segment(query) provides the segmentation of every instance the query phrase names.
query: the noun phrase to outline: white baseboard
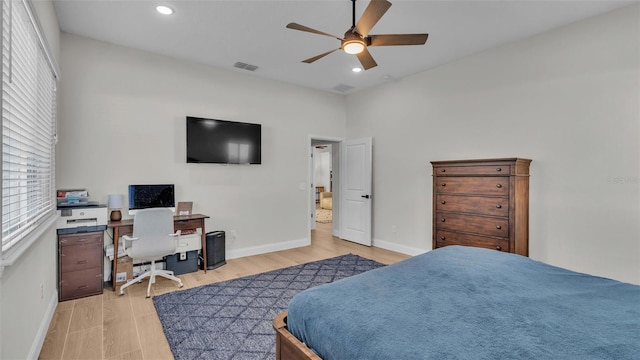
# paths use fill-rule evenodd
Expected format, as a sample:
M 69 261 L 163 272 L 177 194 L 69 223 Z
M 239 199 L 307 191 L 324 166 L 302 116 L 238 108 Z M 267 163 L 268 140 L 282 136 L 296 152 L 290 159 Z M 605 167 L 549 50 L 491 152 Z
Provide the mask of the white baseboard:
M 301 247 L 308 246 L 312 243 L 309 238 L 303 239 L 267 244 L 258 246 L 226 250 L 226 258 L 231 259 L 268 253 L 278 251 L 291 249 Z M 373 246 L 413 256 L 422 254 L 429 251 L 422 249 L 394 243 L 378 239 L 373 239 Z
M 50 299 L 45 313 L 37 333 L 32 344 L 28 355 L 28 359 L 38 359 L 40 353 L 50 324 L 56 309 L 58 302 L 58 294 L 57 290 L 54 290 Z
M 388 250 L 397 252 L 413 256 L 419 255 L 427 252 L 430 250 L 426 250 L 399 244 L 386 241 L 378 239 L 373 239 L 373 246 L 374 246 Z
M 236 249 L 226 250 L 226 257 L 229 259 L 239 258 L 249 256 L 263 254 L 278 251 L 291 249 L 301 247 L 308 246 L 311 244 L 310 237 L 305 239 L 293 240 L 290 241 L 274 243 L 251 247 Z

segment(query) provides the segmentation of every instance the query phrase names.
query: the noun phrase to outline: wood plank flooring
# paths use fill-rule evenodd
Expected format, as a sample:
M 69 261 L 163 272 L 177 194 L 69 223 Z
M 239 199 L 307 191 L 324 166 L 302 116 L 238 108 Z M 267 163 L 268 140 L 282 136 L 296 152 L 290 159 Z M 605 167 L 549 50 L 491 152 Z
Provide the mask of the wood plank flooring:
M 58 304 L 38 359 L 101 359 L 116 360 L 143 359 L 147 360 L 174 359 L 170 350 L 152 300 L 145 297 L 147 284 L 143 283 L 128 288 L 123 296 L 118 296 L 116 292 L 106 289 L 102 295 L 62 302 Z M 200 271 L 179 276 L 184 284 L 184 289 L 255 274 L 276 269 L 351 253 L 383 263 L 390 264 L 407 258 L 410 256 L 374 247 L 368 247 L 335 238 L 331 234 L 331 224 L 318 224 L 312 233 L 310 246 L 248 257 L 228 260 L 226 265 L 206 272 Z M 152 287 L 152 296 L 178 290 L 174 283 L 160 277 Z

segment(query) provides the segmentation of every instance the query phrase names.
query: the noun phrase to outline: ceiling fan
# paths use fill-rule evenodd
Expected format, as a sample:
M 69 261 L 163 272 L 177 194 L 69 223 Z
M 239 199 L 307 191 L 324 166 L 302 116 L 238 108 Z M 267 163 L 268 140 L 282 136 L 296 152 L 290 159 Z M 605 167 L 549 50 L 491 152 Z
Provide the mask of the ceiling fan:
M 384 0 L 371 0 L 357 24 L 355 20 L 355 12 L 356 0 L 351 0 L 353 9 L 352 14 L 352 26 L 347 30 L 342 38 L 295 23 L 289 23 L 286 27 L 292 29 L 323 35 L 335 38 L 341 41 L 340 47 L 302 61 L 305 63 L 312 63 L 338 50 L 342 50 L 349 54 L 355 54 L 365 70 L 375 67 L 377 64 L 368 50 L 369 46 L 423 45 L 427 41 L 428 34 L 399 34 L 369 35 L 369 32 L 391 6 L 391 2 Z

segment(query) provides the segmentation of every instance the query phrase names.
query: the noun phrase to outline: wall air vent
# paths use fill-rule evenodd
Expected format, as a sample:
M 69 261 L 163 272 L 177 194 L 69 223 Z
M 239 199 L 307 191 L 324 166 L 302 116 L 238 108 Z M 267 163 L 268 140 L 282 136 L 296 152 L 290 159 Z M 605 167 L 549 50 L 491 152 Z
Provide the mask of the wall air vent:
M 250 71 L 254 71 L 258 69 L 258 66 L 253 65 L 241 62 L 236 62 L 234 65 L 234 67 Z
M 346 92 L 351 90 L 355 88 L 354 87 L 349 85 L 344 84 L 340 84 L 335 86 L 331 89 L 341 92 Z

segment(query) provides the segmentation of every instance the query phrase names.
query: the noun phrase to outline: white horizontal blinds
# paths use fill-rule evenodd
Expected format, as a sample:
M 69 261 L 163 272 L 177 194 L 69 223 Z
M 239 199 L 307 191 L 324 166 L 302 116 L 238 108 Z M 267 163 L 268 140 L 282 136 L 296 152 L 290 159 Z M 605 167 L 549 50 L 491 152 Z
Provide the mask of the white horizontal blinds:
M 56 80 L 30 17 L 26 3 L 19 0 L 4 1 L 2 12 L 2 150 L 2 251 L 5 251 L 17 243 L 38 226 L 45 216 L 55 211 L 55 193 L 54 184 L 55 148 Z

